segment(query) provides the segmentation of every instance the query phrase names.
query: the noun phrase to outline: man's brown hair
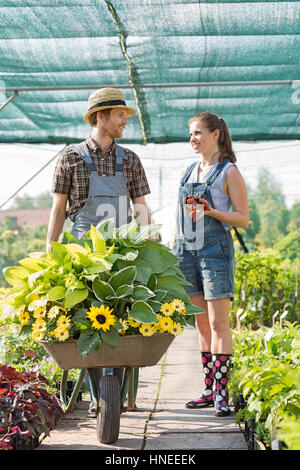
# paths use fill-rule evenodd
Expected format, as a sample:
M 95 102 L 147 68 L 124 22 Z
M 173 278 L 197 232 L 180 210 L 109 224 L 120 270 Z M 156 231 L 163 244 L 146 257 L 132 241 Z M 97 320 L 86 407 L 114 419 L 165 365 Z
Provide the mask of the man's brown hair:
M 97 113 L 100 112 L 107 117 L 110 115 L 110 112 L 112 108 L 107 108 L 109 109 L 104 109 L 91 114 L 89 117 L 89 122 L 92 127 L 96 127 L 97 125 Z

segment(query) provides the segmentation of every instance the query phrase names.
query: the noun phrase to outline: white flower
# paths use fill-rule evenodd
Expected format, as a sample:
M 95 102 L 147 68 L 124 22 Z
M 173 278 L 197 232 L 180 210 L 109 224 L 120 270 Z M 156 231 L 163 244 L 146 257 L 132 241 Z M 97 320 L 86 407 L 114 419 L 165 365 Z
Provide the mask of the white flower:
M 38 309 L 38 308 L 42 308 L 46 306 L 48 301 L 49 300 L 45 297 L 42 297 L 44 298 L 33 300 L 28 306 L 28 310 L 30 311 L 34 311 Z

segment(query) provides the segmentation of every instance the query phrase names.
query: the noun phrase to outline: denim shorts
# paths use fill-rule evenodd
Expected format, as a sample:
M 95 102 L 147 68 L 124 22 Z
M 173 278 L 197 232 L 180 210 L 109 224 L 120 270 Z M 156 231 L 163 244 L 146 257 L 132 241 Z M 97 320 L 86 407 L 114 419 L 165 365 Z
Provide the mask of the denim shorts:
M 212 300 L 229 297 L 234 299 L 234 247 L 232 237 L 230 231 L 221 234 L 205 236 L 204 245 L 201 249 L 195 250 L 187 250 L 184 245 L 180 243 L 176 243 L 173 249 L 175 255 L 181 259 L 179 266 L 186 278 L 192 285 L 184 287 L 189 296 L 203 295 L 205 300 Z

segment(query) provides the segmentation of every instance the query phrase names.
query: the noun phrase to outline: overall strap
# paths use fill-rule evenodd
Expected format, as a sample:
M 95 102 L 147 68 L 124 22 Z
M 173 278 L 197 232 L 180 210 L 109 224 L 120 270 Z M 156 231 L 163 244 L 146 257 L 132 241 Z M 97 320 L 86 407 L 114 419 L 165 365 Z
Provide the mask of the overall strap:
M 80 142 L 82 143 L 71 145 L 72 149 L 82 158 L 87 168 L 89 173 L 93 172 L 97 172 L 94 162 L 93 162 L 91 157 L 90 152 L 85 142 Z
M 204 183 L 211 186 L 215 181 L 223 169 L 224 167 L 229 161 L 227 158 L 224 158 L 222 163 L 219 163 L 211 174 L 207 181 Z M 181 180 L 180 185 L 184 185 L 187 181 L 195 167 L 198 163 L 198 161 L 196 161 L 191 164 L 187 169 L 184 175 Z
M 222 163 L 219 163 L 214 170 L 208 179 L 205 183 L 208 185 L 212 185 L 216 180 L 225 166 L 229 161 L 227 158 L 224 158 Z
M 181 179 L 180 184 L 183 185 L 186 183 L 192 172 L 195 167 L 198 163 L 198 161 L 194 162 L 187 168 L 187 169 L 185 173 Z
M 80 143 L 71 145 L 72 149 L 82 158 L 87 168 L 89 173 L 93 172 L 97 172 L 95 165 L 91 157 L 90 152 L 85 142 Z M 115 171 L 123 173 L 123 160 L 129 158 L 123 149 L 124 148 L 116 144 L 116 158 Z
M 122 146 L 116 144 L 116 158 L 115 171 L 116 173 L 119 172 L 123 173 L 123 164 L 124 160 L 127 160 L 128 156 L 125 152 Z

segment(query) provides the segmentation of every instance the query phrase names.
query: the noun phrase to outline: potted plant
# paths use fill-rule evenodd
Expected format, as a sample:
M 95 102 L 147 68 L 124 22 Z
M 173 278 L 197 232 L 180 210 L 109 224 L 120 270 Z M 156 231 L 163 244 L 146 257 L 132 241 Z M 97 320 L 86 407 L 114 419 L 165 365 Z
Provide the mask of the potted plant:
M 134 221 L 119 228 L 115 227 L 114 219 L 109 219 L 90 229 L 83 239 L 78 240 L 69 233 L 64 233 L 61 243 L 52 242 L 52 250 L 48 253 L 33 253 L 18 262 L 18 266 L 8 267 L 3 270 L 4 277 L 12 287 L 7 301 L 9 305 L 7 312 L 14 320 L 22 325 L 21 334 L 31 334 L 34 340 L 42 342 L 48 347 L 55 344 L 75 344 L 81 359 L 85 359 L 100 348 L 111 352 L 123 338 L 135 337 L 140 339 L 151 338 L 169 338 L 169 342 L 182 332 L 184 325 L 194 325 L 194 314 L 202 310 L 192 304 L 183 287 L 188 283 L 178 266 L 179 260 L 168 247 L 151 239 L 158 231 L 161 226 L 153 225 L 139 227 Z

